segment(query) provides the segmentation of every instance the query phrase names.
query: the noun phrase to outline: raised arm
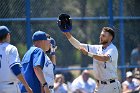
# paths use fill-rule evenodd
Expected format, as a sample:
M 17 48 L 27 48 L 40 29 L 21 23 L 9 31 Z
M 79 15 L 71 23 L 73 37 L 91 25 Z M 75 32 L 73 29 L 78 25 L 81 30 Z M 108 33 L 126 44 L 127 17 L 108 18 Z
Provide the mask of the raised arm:
M 56 65 L 56 59 L 55 52 L 57 48 L 55 39 L 51 37 L 50 40 L 51 45 L 50 50 L 51 60 L 54 65 Z
M 86 45 L 79 42 L 79 41 L 72 36 L 70 32 L 63 32 L 65 36 L 66 36 L 69 41 L 75 48 L 80 49 L 80 47 L 84 47 Z

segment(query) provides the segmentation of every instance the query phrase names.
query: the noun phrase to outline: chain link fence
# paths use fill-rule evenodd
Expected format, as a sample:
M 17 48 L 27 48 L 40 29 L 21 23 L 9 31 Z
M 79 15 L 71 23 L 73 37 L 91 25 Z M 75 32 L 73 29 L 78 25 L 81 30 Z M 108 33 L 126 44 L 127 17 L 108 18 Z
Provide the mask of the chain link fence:
M 11 43 L 17 46 L 21 57 L 22 58 L 24 54 L 27 50 L 27 34 L 29 34 L 26 30 L 26 17 L 27 17 L 26 13 L 27 9 L 26 2 L 30 2 L 30 8 L 31 32 L 31 36 L 35 31 L 40 30 L 44 31 L 49 34 L 56 40 L 58 48 L 57 51 L 57 65 L 61 67 L 66 67 L 71 65 L 75 65 L 88 66 L 88 64 L 92 64 L 92 60 L 90 58 L 86 57 L 83 55 L 73 47 L 63 35 L 59 29 L 57 25 L 57 18 L 59 14 L 64 13 L 70 14 L 73 19 L 72 21 L 73 23 L 73 27 L 72 34 L 80 41 L 84 43 L 97 44 L 98 45 L 100 32 L 103 26 L 108 26 L 109 22 L 109 0 L 55 0 L 1 0 L 0 7 L 0 25 L 5 25 L 12 31 L 11 36 L 12 34 Z M 122 18 L 124 22 L 124 26 L 125 54 L 125 64 L 130 63 L 130 56 L 132 49 L 136 47 L 137 43 L 139 43 L 140 39 L 139 34 L 140 36 L 139 26 L 140 28 L 140 11 L 139 13 L 140 6 L 138 5 L 140 2 L 139 0 L 122 0 L 124 5 L 123 10 L 123 16 L 126 18 Z M 119 4 L 121 0 L 113 0 L 112 9 L 114 18 L 113 23 L 113 27 L 116 31 L 116 36 L 114 42 L 118 49 L 120 50 L 120 23 L 119 19 L 122 19 L 120 18 L 119 9 L 120 9 Z M 120 56 L 119 58 L 119 65 L 120 63 Z M 119 50 L 119 54 L 121 55 L 120 52 Z

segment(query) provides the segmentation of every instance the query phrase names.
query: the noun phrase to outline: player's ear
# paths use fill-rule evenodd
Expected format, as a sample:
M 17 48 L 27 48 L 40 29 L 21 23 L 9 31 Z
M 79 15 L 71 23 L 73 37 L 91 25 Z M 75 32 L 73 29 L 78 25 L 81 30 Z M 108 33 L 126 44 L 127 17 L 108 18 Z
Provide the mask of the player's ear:
M 8 32 L 7 37 L 10 38 L 10 33 L 9 34 Z
M 9 42 L 10 42 L 10 36 L 9 32 L 6 36 L 6 41 Z
M 110 40 L 112 41 L 113 40 L 113 36 L 111 34 L 110 36 Z
M 108 37 L 111 42 L 113 38 L 112 35 L 108 34 L 110 35 Z

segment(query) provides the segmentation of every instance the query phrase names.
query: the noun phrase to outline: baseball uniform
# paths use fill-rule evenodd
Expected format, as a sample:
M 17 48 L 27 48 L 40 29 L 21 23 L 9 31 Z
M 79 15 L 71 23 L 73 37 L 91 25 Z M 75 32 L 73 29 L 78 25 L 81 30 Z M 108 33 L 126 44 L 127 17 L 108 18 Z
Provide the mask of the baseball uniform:
M 51 93 L 54 93 L 53 86 L 54 88 L 54 71 L 55 65 L 51 62 L 50 58 L 46 55 L 45 54 L 46 58 L 45 56 L 45 62 L 43 70 L 44 75 L 45 79 L 48 84 L 49 89 Z
M 107 62 L 101 62 L 95 59 L 93 59 L 93 72 L 94 72 L 93 74 L 94 76 L 97 80 L 99 84 L 98 91 L 97 93 L 121 93 L 120 82 L 119 84 L 117 73 L 117 66 L 118 56 L 118 52 L 117 48 L 112 44 L 114 43 L 110 43 L 106 48 L 103 48 L 102 45 L 92 45 L 82 44 L 82 46 L 86 48 L 89 52 L 99 55 L 108 55 L 110 58 L 111 59 Z
M 88 50 L 88 52 L 99 55 L 108 55 L 110 58 L 111 59 L 107 62 L 101 62 L 93 58 L 93 72 L 94 72 L 93 74 L 95 78 L 95 80 L 96 78 L 99 84 L 98 88 L 98 92 L 96 93 L 121 93 L 121 89 L 120 85 L 121 87 L 119 80 L 118 82 L 117 69 L 118 53 L 118 52 L 117 48 L 112 44 L 114 43 L 111 43 L 105 48 L 102 47 L 102 45 L 93 45 L 83 44 L 78 41 L 78 40 L 73 37 L 72 36 L 69 40 L 72 45 L 76 48 L 79 49 L 79 47 L 83 47 L 87 49 L 85 50 Z
M 14 74 L 11 69 L 14 65 L 19 64 L 20 66 L 20 60 L 17 48 L 14 46 L 10 44 L 5 42 L 6 43 L 0 43 L 0 93 L 20 93 L 20 90 L 18 86 L 18 80 L 17 78 Z
M 32 89 L 33 91 L 33 93 L 40 93 L 41 91 L 41 85 L 34 71 L 34 67 L 38 66 L 38 65 L 43 69 L 45 61 L 45 54 L 42 49 L 34 46 L 32 46 L 26 53 L 23 58 L 22 61 L 22 67 L 23 65 L 22 70 L 22 72 L 26 80 Z M 20 84 L 20 88 L 22 93 L 27 92 L 25 89 L 26 88 L 22 85 L 24 84 Z

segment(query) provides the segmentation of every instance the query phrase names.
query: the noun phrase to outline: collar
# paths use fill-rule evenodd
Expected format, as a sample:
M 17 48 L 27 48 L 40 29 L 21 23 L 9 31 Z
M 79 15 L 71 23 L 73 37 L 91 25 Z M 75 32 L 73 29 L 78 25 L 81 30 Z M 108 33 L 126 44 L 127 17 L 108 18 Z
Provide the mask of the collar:
M 10 43 L 8 42 L 0 42 L 0 45 L 7 43 Z
M 108 49 L 106 48 L 112 44 L 112 42 L 108 44 L 105 48 L 102 46 L 102 51 L 106 49 Z

